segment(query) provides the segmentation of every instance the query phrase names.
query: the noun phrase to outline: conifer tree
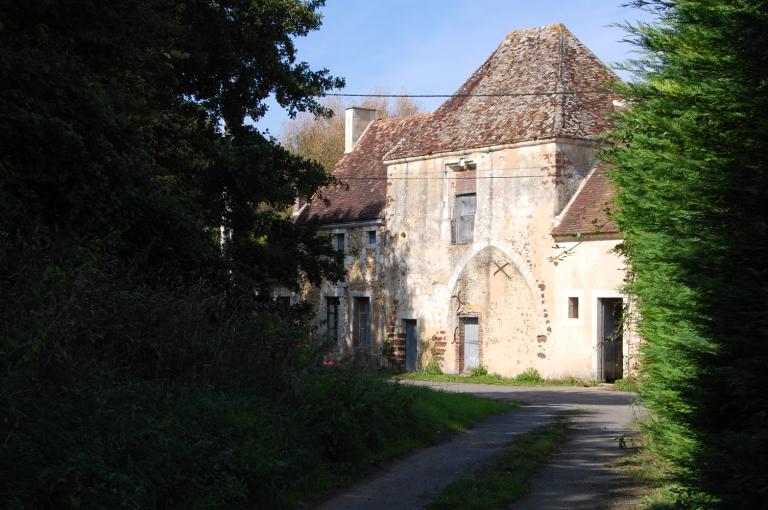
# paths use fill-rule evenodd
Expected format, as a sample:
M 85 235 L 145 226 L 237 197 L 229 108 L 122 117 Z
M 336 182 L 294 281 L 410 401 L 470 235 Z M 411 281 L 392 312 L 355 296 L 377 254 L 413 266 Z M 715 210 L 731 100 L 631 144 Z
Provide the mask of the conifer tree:
M 672 461 L 675 477 L 689 493 L 713 499 L 703 505 L 727 508 L 757 508 L 763 506 L 768 488 L 768 296 L 768 215 L 768 2 L 755 0 L 638 0 L 633 4 L 655 12 L 658 22 L 627 27 L 642 56 L 626 65 L 641 79 L 622 87 L 628 106 L 619 116 L 603 159 L 615 165 L 612 176 L 618 187 L 618 222 L 625 238 L 624 245 L 632 276 L 628 289 L 638 300 L 640 332 L 644 338 L 642 395 L 653 416 L 649 426 L 654 448 Z

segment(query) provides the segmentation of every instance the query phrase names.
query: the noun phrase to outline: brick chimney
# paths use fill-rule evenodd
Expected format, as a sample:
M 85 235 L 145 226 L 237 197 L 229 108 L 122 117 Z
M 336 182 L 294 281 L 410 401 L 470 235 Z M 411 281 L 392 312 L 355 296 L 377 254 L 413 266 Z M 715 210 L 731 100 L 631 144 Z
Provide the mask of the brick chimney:
M 345 153 L 351 152 L 369 124 L 377 118 L 377 111 L 374 109 L 359 107 L 353 107 L 345 109 Z

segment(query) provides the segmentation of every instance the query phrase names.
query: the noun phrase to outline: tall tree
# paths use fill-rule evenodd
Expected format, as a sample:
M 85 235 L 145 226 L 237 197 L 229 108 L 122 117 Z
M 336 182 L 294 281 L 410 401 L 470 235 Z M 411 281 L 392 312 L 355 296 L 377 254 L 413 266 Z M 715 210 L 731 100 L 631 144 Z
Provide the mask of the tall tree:
M 332 116 L 313 115 L 309 113 L 300 114 L 294 119 L 284 124 L 280 137 L 281 142 L 293 154 L 319 162 L 329 173 L 344 153 L 344 110 L 353 105 L 334 98 L 328 98 L 321 103 L 332 112 Z M 389 98 L 385 97 L 369 97 L 354 106 L 376 109 L 380 118 L 401 117 L 415 114 L 421 112 L 421 104 L 408 97 Z
M 221 266 L 216 235 L 222 222 L 234 234 L 228 248 L 226 274 L 243 281 L 245 287 L 266 286 L 275 281 L 293 282 L 302 271 L 316 281 L 324 272 L 337 272 L 322 241 L 289 221 L 282 212 L 298 196 L 309 196 L 329 179 L 319 164 L 292 155 L 251 125 L 266 112 L 265 99 L 271 95 L 293 115 L 301 111 L 324 116 L 331 112 L 313 98 L 329 89 L 343 86 L 343 81 L 297 60 L 293 39 L 320 27 L 322 0 L 191 0 L 168 0 L 52 2 L 40 0 L 13 2 L 4 0 L 0 9 L 0 221 L 0 229 L 13 238 L 23 238 L 42 229 L 64 233 L 81 244 L 91 243 L 154 270 L 170 267 L 195 268 Z
M 653 413 L 650 425 L 654 447 L 673 462 L 677 479 L 689 490 L 711 496 L 722 508 L 756 508 L 763 505 L 768 483 L 768 320 L 768 216 L 768 52 L 768 3 L 758 0 L 637 0 L 634 5 L 654 11 L 659 22 L 627 27 L 643 54 L 627 66 L 642 79 L 623 87 L 629 103 L 609 137 L 614 146 L 603 155 L 617 167 L 611 174 L 618 186 L 618 219 L 633 277 L 628 289 L 638 298 L 640 332 L 644 338 L 642 395 Z

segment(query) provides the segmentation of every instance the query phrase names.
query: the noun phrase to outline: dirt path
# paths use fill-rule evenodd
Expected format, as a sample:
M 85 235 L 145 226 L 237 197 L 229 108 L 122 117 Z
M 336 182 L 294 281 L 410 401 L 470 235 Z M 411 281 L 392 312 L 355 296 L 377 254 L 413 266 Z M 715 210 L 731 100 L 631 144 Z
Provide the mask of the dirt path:
M 568 411 L 581 413 L 572 417 L 576 427 L 573 436 L 564 449 L 534 482 L 531 494 L 513 508 L 527 509 L 567 509 L 626 508 L 625 501 L 631 497 L 623 491 L 630 483 L 606 466 L 627 452 L 619 447 L 618 436 L 632 433 L 631 425 L 639 409 L 630 405 L 633 398 L 631 394 L 606 391 L 594 388 L 550 387 L 511 387 L 446 383 L 413 383 L 450 391 L 471 393 L 481 396 L 514 400 L 529 403 L 526 407 L 484 421 L 471 430 L 446 443 L 420 450 L 391 464 L 319 506 L 321 510 L 383 509 L 392 510 L 423 508 L 450 482 L 475 470 L 501 452 L 517 435 L 554 421 L 559 414 Z

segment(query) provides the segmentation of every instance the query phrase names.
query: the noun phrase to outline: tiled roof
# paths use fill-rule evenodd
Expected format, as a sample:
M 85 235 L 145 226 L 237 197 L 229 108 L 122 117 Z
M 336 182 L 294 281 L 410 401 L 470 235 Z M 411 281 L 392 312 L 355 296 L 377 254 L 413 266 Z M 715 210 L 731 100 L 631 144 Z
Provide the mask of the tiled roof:
M 435 111 L 429 123 L 405 137 L 384 159 L 390 160 L 560 136 L 593 139 L 608 126 L 607 113 L 613 110 L 615 95 L 604 91 L 604 83 L 619 79 L 601 61 L 560 23 L 533 29 L 518 30 L 510 33 L 492 55 L 462 86 L 455 94 L 478 94 L 482 96 L 456 96 L 449 99 Z M 516 96 L 487 96 L 487 94 L 573 92 L 586 90 L 600 93 L 520 95 Z
M 300 223 L 314 223 L 323 224 L 382 219 L 386 195 L 386 167 L 383 163 L 383 157 L 406 133 L 418 131 L 431 114 L 423 113 L 410 116 L 376 120 L 370 124 L 351 152 L 344 154 L 334 168 L 333 173 L 343 184 L 330 186 L 321 190 L 320 194 L 329 201 L 327 206 L 317 195 L 300 213 L 297 220 Z
M 613 202 L 614 190 L 612 185 L 604 173 L 606 166 L 600 165 L 591 172 L 564 211 L 560 222 L 552 231 L 552 236 L 569 236 L 593 234 L 608 234 L 619 233 L 618 229 L 610 220 L 609 214 L 606 210 L 610 211 L 614 206 Z

